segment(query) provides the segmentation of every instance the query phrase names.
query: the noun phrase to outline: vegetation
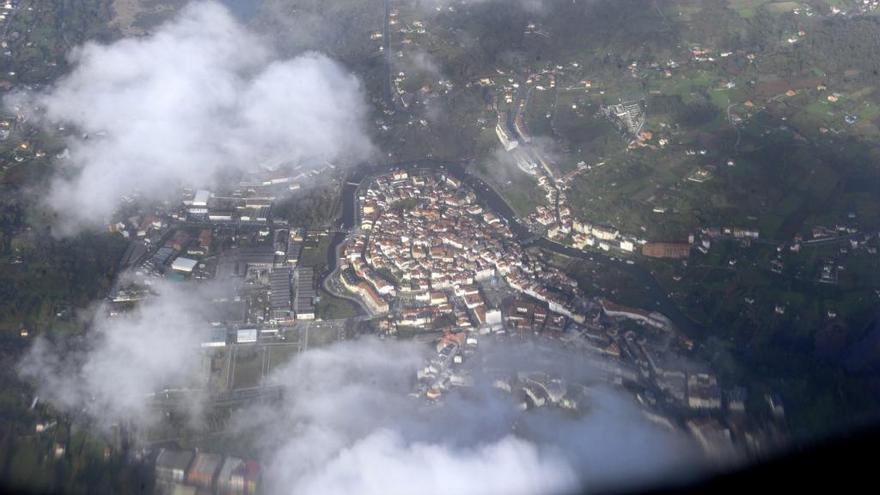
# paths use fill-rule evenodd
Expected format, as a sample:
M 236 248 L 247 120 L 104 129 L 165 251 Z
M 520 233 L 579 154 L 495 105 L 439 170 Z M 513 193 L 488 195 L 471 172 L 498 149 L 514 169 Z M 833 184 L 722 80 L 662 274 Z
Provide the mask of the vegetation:
M 347 299 L 337 297 L 323 290 L 319 290 L 320 300 L 316 307 L 316 311 L 317 317 L 323 320 L 345 319 L 359 316 L 362 312 L 359 306 L 354 302 Z
M 287 219 L 290 225 L 296 227 L 307 227 L 323 225 L 329 225 L 337 216 L 341 201 L 340 189 L 338 183 L 333 182 L 325 184 L 310 185 L 293 193 L 289 197 L 280 199 L 273 208 L 273 215 L 279 218 Z
M 519 213 L 526 214 L 544 201 L 533 180 L 495 159 L 498 86 L 545 70 L 559 72 L 554 88 L 532 93 L 525 117 L 532 134 L 559 144 L 558 166 L 567 173 L 580 160 L 596 166 L 576 178 L 568 195 L 577 218 L 611 222 L 624 231 L 650 240 L 681 241 L 702 227 L 737 226 L 759 230 L 764 245 L 716 241 L 708 254 L 696 254 L 688 263 L 641 260 L 690 317 L 700 323 L 697 352 L 711 359 L 725 385 L 748 384 L 759 397 L 766 391 L 783 391 L 794 430 L 812 434 L 877 410 L 876 356 L 878 267 L 877 255 L 844 253 L 847 244 L 784 252 L 785 270 L 774 274 L 770 265 L 796 236 L 806 236 L 814 226 L 852 225 L 862 232 L 880 231 L 878 151 L 880 136 L 880 93 L 874 87 L 880 68 L 880 18 L 873 16 L 830 17 L 795 14 L 796 8 L 825 12 L 834 1 L 779 2 L 764 0 L 665 1 L 601 0 L 590 2 L 550 1 L 538 12 L 481 1 L 433 16 L 427 33 L 412 43 L 438 66 L 407 82 L 407 90 L 417 95 L 413 106 L 387 115 L 377 103 L 371 128 L 383 160 L 403 161 L 427 157 L 471 162 Z M 95 438 L 56 413 L 42 409 L 39 416 L 59 419 L 57 429 L 35 436 L 30 390 L 16 377 L 15 364 L 27 347 L 22 328 L 31 335 L 82 332 L 81 314 L 108 291 L 124 242 L 109 234 L 86 234 L 70 239 L 53 238 L 38 200 L 61 144 L 6 115 L 11 134 L 0 145 L 0 380 L 5 384 L 0 404 L 0 479 L 49 491 L 63 486 L 71 491 L 148 491 L 138 467 L 104 459 L 105 439 Z M 0 89 L 49 84 L 68 69 L 70 50 L 88 40 L 107 41 L 121 34 L 110 26 L 111 0 L 22 1 L 7 25 L 8 54 L 0 59 Z M 262 31 L 283 33 L 282 50 L 322 49 L 357 73 L 374 102 L 380 102 L 387 76 L 378 43 L 365 42 L 382 26 L 382 11 L 373 2 L 269 0 L 254 22 Z M 341 179 L 337 176 L 323 185 L 306 187 L 277 203 L 274 213 L 296 227 L 328 225 L 338 216 Z M 585 261 L 556 260 L 575 276 L 587 294 L 647 308 L 655 301 L 627 274 Z M 644 99 L 649 114 L 646 128 L 656 135 L 642 148 L 626 149 L 629 140 L 597 114 L 602 105 L 635 98 Z M 359 315 L 356 304 L 322 292 L 317 315 L 325 320 Z M 325 271 L 329 235 L 304 250 L 301 264 Z M 827 262 L 842 263 L 846 265 L 835 286 L 817 284 L 816 277 Z M 700 184 L 685 179 L 698 167 L 711 167 L 712 179 Z M 710 48 L 713 63 L 694 60 L 694 48 Z M 298 8 L 294 27 L 284 24 L 292 4 Z M 162 17 L 143 16 L 136 23 L 145 29 Z M 58 460 L 51 451 L 60 440 L 68 447 Z M 476 84 L 487 77 L 497 86 Z

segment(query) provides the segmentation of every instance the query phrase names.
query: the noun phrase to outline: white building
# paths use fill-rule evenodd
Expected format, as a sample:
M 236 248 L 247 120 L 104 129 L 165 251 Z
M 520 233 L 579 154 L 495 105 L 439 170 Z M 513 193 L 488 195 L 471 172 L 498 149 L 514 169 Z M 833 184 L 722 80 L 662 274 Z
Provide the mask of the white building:
M 173 262 L 171 266 L 172 270 L 183 273 L 191 273 L 198 263 L 198 261 L 193 259 L 182 257 L 177 257 Z
M 194 198 L 192 202 L 192 206 L 197 207 L 206 207 L 211 194 L 208 190 L 197 190 L 195 194 Z

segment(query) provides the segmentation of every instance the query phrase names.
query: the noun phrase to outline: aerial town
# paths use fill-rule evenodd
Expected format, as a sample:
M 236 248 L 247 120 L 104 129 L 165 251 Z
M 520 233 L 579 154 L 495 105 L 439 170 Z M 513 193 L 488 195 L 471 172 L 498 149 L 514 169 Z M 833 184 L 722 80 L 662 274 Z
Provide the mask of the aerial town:
M 556 3 L 546 12 L 488 2 L 378 2 L 363 10 L 330 2 L 277 1 L 279 11 L 267 10 L 251 19 L 258 30 L 287 15 L 354 27 L 334 44 L 315 34 L 327 56 L 358 84 L 367 108 L 362 127 L 376 154 L 353 160 L 304 160 L 226 171 L 197 185 L 174 179 L 163 196 L 127 190 L 96 232 L 55 238 L 60 216 L 41 195 L 54 178 L 77 168 L 75 143 L 90 145 L 108 137 L 55 123 L 46 128 L 26 108 L 6 103 L 0 117 L 0 262 L 4 336 L 11 335 L 1 356 L 25 403 L 15 435 L 0 433 L 0 445 L 37 445 L 25 462 L 0 455 L 0 461 L 47 466 L 76 465 L 91 441 L 102 442 L 94 458 L 142 466 L 159 494 L 263 494 L 268 460 L 231 439 L 236 414 L 253 405 L 276 407 L 293 393 L 272 378 L 308 351 L 368 341 L 416 346 L 422 351 L 401 395 L 417 408 L 432 412 L 488 390 L 528 418 L 549 414 L 588 419 L 606 389 L 631 399 L 642 420 L 687 439 L 716 467 L 756 460 L 848 423 L 876 402 L 880 290 L 880 209 L 876 208 L 880 99 L 872 59 L 880 0 L 658 2 L 649 9 L 619 9 L 611 2 Z M 193 382 L 163 384 L 147 396 L 161 421 L 151 426 L 115 421 L 109 435 L 88 437 L 91 417 L 61 409 L 19 377 L 15 362 L 45 336 L 76 341 L 100 318 L 122 321 L 169 286 L 190 290 L 198 344 L 190 351 L 198 372 Z M 74 21 L 71 5 L 8 0 L 0 4 L 0 94 L 45 90 L 80 62 L 69 60 L 69 45 L 150 36 L 178 8 L 163 0 L 112 1 L 85 0 Z M 92 13 L 112 17 L 110 5 L 142 4 L 142 11 L 98 36 L 89 29 Z M 75 43 L 47 28 L 68 22 L 89 33 Z M 187 422 L 187 403 L 195 396 L 203 400 L 204 422 Z M 563 365 L 574 362 L 582 372 L 573 377 Z M 854 55 L 833 61 L 842 45 Z
M 670 425 L 683 422 L 712 456 L 724 457 L 734 451 L 734 441 L 756 452 L 766 447 L 762 443 L 780 440 L 781 430 L 757 431 L 744 426 L 745 389 L 722 390 L 707 366 L 682 358 L 694 344 L 677 332 L 673 324 L 661 313 L 618 305 L 610 300 L 586 298 L 572 278 L 542 262 L 540 255 L 520 244 L 504 220 L 486 208 L 458 177 L 428 170 L 398 170 L 371 178 L 358 188 L 359 225 L 344 243 L 339 271 L 330 276 L 340 278 L 338 286 L 357 296 L 385 335 L 414 336 L 435 341 L 437 353 L 419 373 L 415 395 L 439 401 L 447 390 L 472 385 L 468 368 L 482 341 L 538 339 L 581 353 L 610 383 L 633 388 L 652 419 Z M 527 368 L 514 371 L 514 380 L 499 378 L 498 387 L 505 391 L 525 390 L 524 408 L 556 405 L 576 410 L 578 401 L 556 390 L 563 385 L 545 373 Z
M 572 277 L 546 263 L 540 250 L 523 245 L 505 219 L 482 202 L 463 176 L 415 166 L 368 175 L 354 191 L 356 224 L 348 228 L 293 228 L 271 214 L 276 195 L 308 177 L 281 176 L 263 180 L 247 179 L 228 192 L 182 189 L 180 203 L 155 206 L 110 224 L 109 228 L 130 241 L 120 269 L 130 275 L 119 278 L 109 297 L 113 313 L 151 296 L 152 279 L 222 283 L 223 292 L 213 294 L 201 346 L 205 388 L 217 413 L 208 421 L 210 431 L 223 431 L 230 409 L 254 401 L 274 401 L 283 391 L 264 382 L 271 370 L 303 350 L 372 332 L 386 338 L 416 339 L 436 351 L 413 378 L 413 400 L 443 401 L 446 394 L 474 385 L 473 374 L 492 373 L 495 388 L 520 400 L 522 408 L 560 407 L 578 414 L 589 414 L 590 388 L 600 382 L 632 393 L 648 419 L 666 428 L 689 432 L 712 460 L 755 455 L 785 440 L 784 415 L 779 397 L 756 398 L 779 410 L 778 423 L 757 423 L 748 419 L 746 388 L 722 389 L 709 366 L 687 357 L 694 344 L 663 314 L 586 296 Z M 142 454 L 155 456 L 157 487 L 216 489 L 224 493 L 251 493 L 258 480 L 258 464 L 198 451 L 166 449 Z M 529 342 L 582 357 L 600 381 L 570 383 L 548 370 L 524 362 L 521 368 L 481 369 L 481 348 L 500 343 L 519 345 Z M 170 422 L 150 431 L 125 432 L 155 446 L 187 433 L 187 426 Z M 345 317 L 317 311 L 323 297 L 349 302 L 356 311 Z M 156 390 L 156 407 L 174 411 L 180 392 Z M 675 255 L 675 246 L 650 248 Z

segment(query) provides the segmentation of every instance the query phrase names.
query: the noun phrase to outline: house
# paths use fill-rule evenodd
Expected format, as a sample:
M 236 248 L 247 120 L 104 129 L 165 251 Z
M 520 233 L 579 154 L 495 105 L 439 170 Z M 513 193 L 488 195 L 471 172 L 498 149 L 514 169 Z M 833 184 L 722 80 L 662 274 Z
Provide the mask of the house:
M 217 476 L 216 489 L 218 495 L 255 495 L 260 474 L 259 465 L 253 461 L 245 461 L 241 459 L 233 457 L 228 457 L 224 462 Z
M 197 453 L 187 474 L 186 481 L 189 485 L 206 490 L 213 490 L 217 475 L 222 463 L 223 458 L 219 454 Z
M 171 266 L 172 270 L 181 273 L 190 274 L 198 264 L 197 260 L 192 259 L 180 256 L 174 260 Z
M 594 226 L 591 231 L 592 235 L 596 238 L 605 241 L 611 241 L 616 239 L 619 235 L 619 231 L 615 228 L 608 226 Z
M 685 259 L 689 257 L 690 251 L 690 245 L 686 243 L 674 243 L 650 242 L 642 246 L 642 254 L 647 257 L 655 258 L 678 259 Z
M 182 483 L 185 479 L 187 471 L 195 456 L 192 451 L 179 451 L 166 449 L 162 448 L 156 458 L 155 467 L 156 479 L 158 484 Z
M 688 374 L 688 404 L 691 409 L 716 410 L 721 408 L 721 390 L 714 376 L 706 373 Z

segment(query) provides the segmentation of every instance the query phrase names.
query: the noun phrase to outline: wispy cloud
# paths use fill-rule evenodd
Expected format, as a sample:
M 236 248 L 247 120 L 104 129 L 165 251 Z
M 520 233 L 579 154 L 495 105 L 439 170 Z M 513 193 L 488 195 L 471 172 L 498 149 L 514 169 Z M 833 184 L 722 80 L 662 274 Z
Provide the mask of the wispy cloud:
M 198 349 L 208 325 L 199 319 L 197 309 L 205 304 L 207 287 L 197 288 L 178 284 L 161 282 L 152 285 L 156 295 L 144 301 L 132 311 L 113 316 L 106 305 L 100 304 L 89 333 L 85 338 L 55 342 L 39 337 L 18 366 L 22 376 L 34 383 L 40 395 L 60 408 L 70 411 L 83 411 L 104 427 L 120 422 L 146 427 L 161 419 L 159 409 L 150 407 L 154 393 L 165 388 L 194 390 L 184 395 L 183 406 L 193 412 L 200 410 L 203 398 L 204 376 Z
M 641 413 L 630 398 L 606 386 L 596 386 L 584 415 L 575 417 L 547 409 L 520 411 L 515 397 L 492 389 L 490 380 L 478 377 L 475 386 L 462 394 L 451 393 L 442 403 L 432 405 L 411 396 L 415 372 L 425 357 L 425 348 L 416 344 L 368 339 L 307 352 L 276 372 L 271 380 L 287 388 L 283 405 L 245 409 L 233 427 L 257 436 L 267 459 L 265 477 L 270 493 L 411 493 L 415 486 L 420 493 L 556 493 L 585 487 L 634 486 L 681 471 L 697 458 L 690 442 L 682 436 L 651 424 Z M 594 373 L 581 355 L 565 354 L 555 356 L 556 365 L 573 379 Z M 517 351 L 508 346 L 495 346 L 480 351 L 491 354 L 494 367 L 506 361 L 512 368 L 528 366 Z
M 574 415 L 547 408 L 522 411 L 519 396 L 492 389 L 493 377 L 475 372 L 475 385 L 464 393 L 450 392 L 436 405 L 412 396 L 416 373 L 430 351 L 424 344 L 366 338 L 303 352 L 268 376 L 265 383 L 284 387 L 282 403 L 252 405 L 238 411 L 230 421 L 228 434 L 256 446 L 263 464 L 266 494 L 364 493 L 405 494 L 417 487 L 420 493 L 557 493 L 581 488 L 632 487 L 687 472 L 699 458 L 685 435 L 664 429 L 648 421 L 630 397 L 609 386 L 599 385 L 593 368 L 583 355 L 562 351 L 546 357 L 538 350 L 517 345 L 481 345 L 481 361 L 494 369 L 527 370 L 552 363 L 553 372 L 573 383 L 591 383 L 588 402 L 581 404 L 582 414 Z M 93 335 L 80 350 L 39 340 L 19 367 L 23 375 L 36 383 L 42 398 L 70 412 L 84 412 L 102 426 L 120 422 L 140 428 L 151 428 L 162 416 L 153 405 L 152 392 L 166 388 L 204 387 L 205 372 L 198 346 L 205 324 L 194 317 L 205 304 L 207 293 L 165 283 L 155 286 L 157 295 L 129 314 L 98 318 Z M 183 395 L 191 423 L 197 425 L 206 405 L 204 390 Z
M 163 198 L 169 188 L 180 184 L 211 185 L 220 169 L 249 171 L 291 164 L 352 163 L 368 158 L 374 149 L 364 129 L 367 111 L 366 99 L 358 79 L 326 56 L 312 52 L 281 61 L 263 39 L 241 26 L 224 7 L 211 0 L 190 4 L 174 19 L 146 38 L 125 39 L 106 45 L 90 42 L 71 53 L 72 71 L 51 87 L 35 94 L 17 94 L 5 103 L 31 114 L 47 127 L 62 123 L 77 129 L 77 135 L 68 139 L 70 169 L 52 183 L 47 202 L 63 217 L 61 227 L 73 230 L 105 221 L 122 195 L 139 192 L 150 198 Z

